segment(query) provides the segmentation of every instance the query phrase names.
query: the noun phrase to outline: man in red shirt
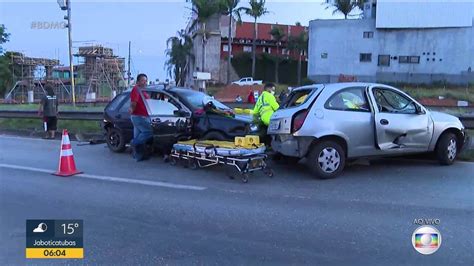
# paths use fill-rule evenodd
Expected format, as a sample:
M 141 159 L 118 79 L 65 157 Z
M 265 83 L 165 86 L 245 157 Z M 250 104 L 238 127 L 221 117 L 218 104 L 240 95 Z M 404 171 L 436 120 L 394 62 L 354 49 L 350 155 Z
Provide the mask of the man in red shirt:
M 144 90 L 147 85 L 147 76 L 144 74 L 139 74 L 136 80 L 136 84 L 133 88 L 130 94 L 130 106 L 129 111 L 131 115 L 131 120 L 134 127 L 134 137 L 131 143 L 134 158 L 138 161 L 146 159 L 144 155 L 145 148 L 145 144 L 153 137 L 153 132 L 150 119 L 145 102 L 145 100 L 150 98 L 148 94 Z

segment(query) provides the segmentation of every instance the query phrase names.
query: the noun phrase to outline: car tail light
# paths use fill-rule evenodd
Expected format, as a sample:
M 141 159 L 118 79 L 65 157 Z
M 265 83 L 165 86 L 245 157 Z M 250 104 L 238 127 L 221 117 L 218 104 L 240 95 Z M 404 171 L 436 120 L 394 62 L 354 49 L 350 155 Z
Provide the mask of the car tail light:
M 309 110 L 303 110 L 299 112 L 294 116 L 293 123 L 292 132 L 295 132 L 299 130 L 302 126 L 309 112 Z

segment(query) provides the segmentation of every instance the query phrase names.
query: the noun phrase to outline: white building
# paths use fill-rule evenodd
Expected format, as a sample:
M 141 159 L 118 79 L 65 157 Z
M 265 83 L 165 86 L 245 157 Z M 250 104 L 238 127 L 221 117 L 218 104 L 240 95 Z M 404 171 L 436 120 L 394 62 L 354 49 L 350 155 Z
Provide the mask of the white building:
M 309 54 L 308 77 L 318 82 L 337 82 L 342 75 L 354 76 L 359 81 L 419 83 L 445 82 L 459 84 L 474 83 L 474 29 L 473 25 L 474 5 L 473 1 L 444 1 L 436 0 L 412 1 L 372 0 L 364 5 L 364 19 L 332 20 L 314 20 L 309 23 Z

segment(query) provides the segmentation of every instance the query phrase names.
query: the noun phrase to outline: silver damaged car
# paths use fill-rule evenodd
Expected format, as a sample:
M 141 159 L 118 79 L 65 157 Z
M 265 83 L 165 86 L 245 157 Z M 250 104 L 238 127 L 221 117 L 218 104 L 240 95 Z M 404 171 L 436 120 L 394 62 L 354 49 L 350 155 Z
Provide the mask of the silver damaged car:
M 272 147 L 277 153 L 290 159 L 297 159 L 306 158 L 308 166 L 317 177 L 325 179 L 337 176 L 343 169 L 347 160 L 408 154 L 433 152 L 442 165 L 451 165 L 467 141 L 467 137 L 462 124 L 458 118 L 444 113 L 430 111 L 407 94 L 393 87 L 381 84 L 357 83 L 347 83 L 320 84 L 301 87 L 293 90 L 282 107 L 273 114 L 268 129 L 268 133 L 272 139 Z

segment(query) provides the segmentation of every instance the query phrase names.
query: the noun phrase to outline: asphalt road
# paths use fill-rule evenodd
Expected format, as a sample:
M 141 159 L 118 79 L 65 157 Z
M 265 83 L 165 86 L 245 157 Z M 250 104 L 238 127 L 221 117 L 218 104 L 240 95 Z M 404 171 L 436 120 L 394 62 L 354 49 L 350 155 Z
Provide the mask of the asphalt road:
M 332 180 L 314 180 L 302 165 L 273 165 L 276 175 L 272 179 L 260 174 L 251 177 L 248 184 L 227 178 L 223 168 L 192 170 L 166 164 L 156 157 L 148 161 L 135 163 L 128 154 L 116 154 L 109 152 L 105 145 L 87 146 L 73 146 L 76 163 L 84 175 L 65 178 L 50 175 L 57 167 L 60 142 L 4 136 L 0 136 L 0 265 L 39 264 L 58 263 L 62 264 L 153 265 L 161 264 L 182 265 L 286 265 L 291 264 L 330 265 L 473 265 L 474 235 L 474 163 L 459 162 L 449 167 L 439 166 L 436 162 L 393 159 L 373 161 L 370 166 L 358 165 L 348 166 L 342 176 Z M 84 219 L 85 260 L 25 260 L 25 219 Z M 411 241 L 412 233 L 419 226 L 412 223 L 419 218 L 441 219 L 437 227 L 443 237 L 440 249 L 432 255 L 421 255 L 414 250 Z

